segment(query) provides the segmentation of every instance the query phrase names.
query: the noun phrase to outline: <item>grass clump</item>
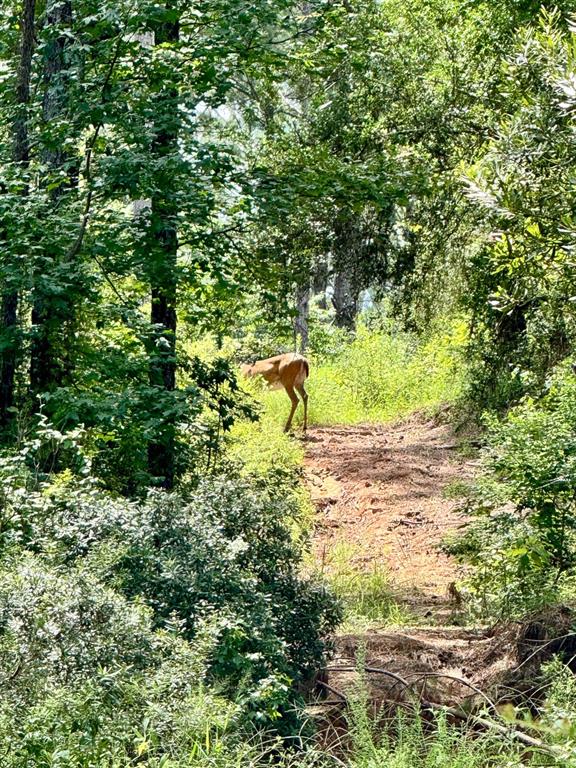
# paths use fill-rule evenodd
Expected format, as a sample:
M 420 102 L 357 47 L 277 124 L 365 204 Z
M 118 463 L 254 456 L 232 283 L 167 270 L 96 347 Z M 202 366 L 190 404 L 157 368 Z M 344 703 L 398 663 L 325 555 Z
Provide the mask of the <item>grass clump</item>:
M 374 626 L 391 625 L 397 626 L 407 623 L 408 617 L 394 597 L 390 585 L 388 575 L 382 566 L 375 563 L 368 571 L 355 561 L 359 554 L 357 548 L 345 542 L 339 542 L 332 550 L 322 565 L 322 576 L 342 605 L 344 617 L 339 630 L 343 632 L 364 631 Z
M 399 710 L 395 716 L 385 711 L 375 711 L 375 704 L 370 699 L 366 677 L 362 671 L 363 661 L 359 658 L 359 682 L 348 697 L 348 732 L 350 737 L 349 752 L 347 764 L 351 768 L 517 768 L 530 765 L 545 765 L 560 768 L 569 768 L 574 765 L 568 751 L 564 757 L 530 750 L 512 740 L 503 741 L 501 736 L 488 732 L 479 732 L 469 727 L 451 725 L 445 712 L 439 711 L 432 717 L 423 717 L 417 709 L 407 711 Z
M 349 764 L 351 768 L 444 768 L 487 768 L 491 766 L 502 768 L 521 768 L 529 763 L 518 748 L 489 735 L 478 738 L 473 732 L 467 733 L 448 724 L 445 716 L 439 715 L 433 724 L 423 722 L 419 716 L 412 717 L 400 716 L 389 726 L 385 734 L 380 736 L 370 720 L 366 720 L 365 726 L 354 731 L 355 739 L 352 757 Z
M 281 469 L 285 471 L 290 471 L 302 465 L 304 454 L 304 445 L 283 432 L 278 426 L 275 419 L 264 412 L 259 421 L 254 423 L 241 422 L 234 426 L 231 433 L 231 441 L 227 454 L 229 458 L 239 461 L 247 472 L 252 473 L 264 474 L 269 471 Z

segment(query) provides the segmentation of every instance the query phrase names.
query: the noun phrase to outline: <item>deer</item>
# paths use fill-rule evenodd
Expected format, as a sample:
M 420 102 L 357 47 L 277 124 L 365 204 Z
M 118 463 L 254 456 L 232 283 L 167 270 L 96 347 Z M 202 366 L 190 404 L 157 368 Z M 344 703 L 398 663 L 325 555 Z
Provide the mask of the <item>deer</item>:
M 307 426 L 307 416 L 308 394 L 304 387 L 304 383 L 309 374 L 309 364 L 307 359 L 298 353 L 286 353 L 262 360 L 258 360 L 251 364 L 244 364 L 240 366 L 242 374 L 247 377 L 261 376 L 268 384 L 270 388 L 275 389 L 284 388 L 291 401 L 292 405 L 288 419 L 284 428 L 284 432 L 289 432 L 295 412 L 300 402 L 297 395 L 296 390 L 300 395 L 304 408 L 304 418 L 303 431 L 306 432 Z

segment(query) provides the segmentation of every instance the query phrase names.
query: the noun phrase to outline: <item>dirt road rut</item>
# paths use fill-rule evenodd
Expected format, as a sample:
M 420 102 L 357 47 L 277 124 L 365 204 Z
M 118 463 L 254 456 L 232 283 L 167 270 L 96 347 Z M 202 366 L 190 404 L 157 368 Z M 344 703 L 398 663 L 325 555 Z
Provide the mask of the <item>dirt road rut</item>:
M 305 465 L 306 481 L 317 511 L 313 544 L 315 555 L 328 572 L 338 545 L 344 544 L 350 547 L 354 561 L 368 570 L 376 565 L 383 567 L 389 575 L 392 589 L 411 606 L 444 603 L 448 597 L 448 587 L 458 576 L 457 565 L 453 559 L 439 550 L 437 546 L 446 534 L 462 526 L 465 522 L 454 501 L 446 496 L 450 484 L 470 476 L 473 467 L 455 450 L 456 442 L 450 428 L 416 417 L 395 425 L 372 425 L 349 427 L 326 427 L 313 429 L 308 439 Z

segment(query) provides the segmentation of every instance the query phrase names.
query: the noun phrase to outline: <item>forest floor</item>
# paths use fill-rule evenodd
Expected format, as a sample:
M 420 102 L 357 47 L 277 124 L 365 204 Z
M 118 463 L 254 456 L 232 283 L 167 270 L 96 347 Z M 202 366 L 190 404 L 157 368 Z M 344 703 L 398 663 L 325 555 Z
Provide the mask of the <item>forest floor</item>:
M 313 545 L 314 557 L 329 574 L 335 553 L 342 544 L 349 549 L 355 566 L 366 571 L 383 570 L 397 599 L 409 612 L 431 623 L 445 622 L 455 596 L 450 587 L 460 576 L 457 562 L 439 549 L 442 538 L 467 524 L 454 499 L 449 498 L 451 488 L 471 477 L 475 462 L 461 454 L 458 441 L 449 427 L 415 415 L 411 419 L 391 425 L 320 427 L 313 429 L 308 436 L 305 463 L 306 482 L 316 509 Z
M 424 686 L 427 700 L 448 704 L 462 703 L 475 693 L 464 681 L 484 689 L 504 671 L 514 666 L 514 643 L 486 627 L 465 627 L 458 594 L 451 586 L 461 575 L 457 562 L 438 548 L 444 536 L 466 525 L 466 519 L 448 490 L 473 475 L 475 461 L 466 455 L 450 427 L 417 415 L 393 425 L 318 427 L 311 430 L 306 442 L 305 477 L 316 511 L 312 553 L 326 575 L 337 566 L 335 553 L 343 544 L 356 566 L 368 574 L 376 568 L 384 569 L 388 575 L 391 592 L 410 617 L 409 625 L 396 628 L 384 626 L 337 636 L 336 653 L 326 682 L 337 691 L 346 691 L 356 676 L 354 671 L 333 668 L 353 667 L 360 651 L 367 666 L 384 669 Z M 384 675 L 370 675 L 370 688 L 376 699 L 387 700 L 397 683 Z

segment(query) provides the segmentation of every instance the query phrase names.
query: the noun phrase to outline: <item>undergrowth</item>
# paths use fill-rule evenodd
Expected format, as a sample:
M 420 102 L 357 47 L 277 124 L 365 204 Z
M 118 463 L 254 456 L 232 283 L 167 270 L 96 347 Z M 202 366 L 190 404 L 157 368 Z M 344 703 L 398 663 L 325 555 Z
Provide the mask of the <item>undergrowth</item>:
M 464 389 L 464 374 L 459 356 L 466 337 L 464 328 L 458 324 L 446 332 L 435 334 L 423 343 L 418 343 L 408 334 L 370 329 L 360 324 L 355 338 L 329 354 L 318 352 L 310 354 L 311 371 L 306 386 L 309 393 L 309 423 L 319 425 L 373 423 L 391 421 L 419 410 L 433 410 L 446 403 L 455 401 Z M 255 383 L 250 389 L 256 396 L 271 420 L 279 426 L 284 424 L 289 410 L 289 400 L 283 393 L 267 390 Z M 294 422 L 297 426 L 301 423 L 302 412 L 299 408 Z
M 400 715 L 384 729 L 370 714 L 362 715 L 357 711 L 358 705 L 353 705 L 351 720 L 353 739 L 352 756 L 349 765 L 353 768 L 487 768 L 519 768 L 528 764 L 526 760 L 527 756 L 511 743 L 504 743 L 498 737 L 485 734 L 480 738 L 472 731 L 466 731 L 449 725 L 445 715 L 438 715 L 432 724 L 417 716 Z
M 341 602 L 344 613 L 344 617 L 340 627 L 340 632 L 355 632 L 364 631 L 375 627 L 404 625 L 409 621 L 409 616 L 396 600 L 392 591 L 388 575 L 382 565 L 374 563 L 369 571 L 355 561 L 359 554 L 357 548 L 345 542 L 338 542 L 320 564 L 316 564 L 321 576 L 329 585 L 332 591 Z
M 465 324 L 461 321 L 453 322 L 445 330 L 432 332 L 426 340 L 420 341 L 410 334 L 391 328 L 384 323 L 382 327 L 370 328 L 367 322 L 360 322 L 355 335 L 337 334 L 338 344 L 333 343 L 332 337 L 319 339 L 306 353 L 310 361 L 310 376 L 305 385 L 309 393 L 309 425 L 376 423 L 390 421 L 420 410 L 432 410 L 458 399 L 465 387 L 465 369 L 462 356 L 467 333 Z M 265 434 L 264 450 L 286 448 L 289 444 L 272 436 L 272 429 L 282 430 L 290 410 L 290 400 L 281 390 L 270 390 L 258 379 L 241 382 L 242 387 L 255 399 L 262 418 L 260 425 L 252 428 Z M 231 338 L 224 339 L 218 348 L 211 337 L 188 343 L 185 351 L 208 362 L 220 355 L 238 363 L 256 358 L 243 343 Z M 238 442 L 249 441 L 252 449 L 256 447 L 249 439 L 250 425 L 243 425 L 233 430 Z M 260 356 L 269 356 L 293 350 L 289 345 L 270 347 Z M 300 405 L 294 420 L 294 427 L 297 431 L 302 423 L 303 411 Z M 275 454 L 282 460 L 283 453 Z
M 440 709 L 433 715 L 420 713 L 415 702 L 406 709 L 398 709 L 394 715 L 384 706 L 379 710 L 370 698 L 368 681 L 363 671 L 363 659 L 359 657 L 358 681 L 347 697 L 348 765 L 352 768 L 521 768 L 525 766 L 548 766 L 552 768 L 573 768 L 575 761 L 572 718 L 575 691 L 573 674 L 558 662 L 551 663 L 546 672 L 549 688 L 539 721 L 528 715 L 520 720 L 520 712 L 500 718 L 500 725 L 507 720 L 511 726 L 521 726 L 541 739 L 541 745 L 531 749 L 512 738 L 504 738 L 498 731 L 480 730 L 463 723 L 456 725 L 450 722 L 449 715 Z
M 475 566 L 465 584 L 471 610 L 477 615 L 491 619 L 516 618 L 562 601 L 572 603 L 576 592 L 576 448 L 574 429 L 576 421 L 576 378 L 567 364 L 563 364 L 549 377 L 546 393 L 538 400 L 526 397 L 503 418 L 492 415 L 486 418 L 486 447 L 483 452 L 481 470 L 466 492 L 463 506 L 474 519 L 463 535 L 447 544 L 447 550 Z

